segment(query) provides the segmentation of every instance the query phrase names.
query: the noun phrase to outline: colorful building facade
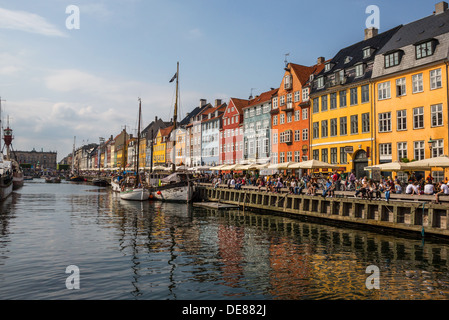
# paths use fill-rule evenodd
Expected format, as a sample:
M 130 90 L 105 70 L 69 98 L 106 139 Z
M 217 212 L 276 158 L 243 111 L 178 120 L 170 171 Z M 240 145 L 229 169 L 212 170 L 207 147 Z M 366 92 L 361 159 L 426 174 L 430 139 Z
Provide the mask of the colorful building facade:
M 248 105 L 249 101 L 243 99 L 231 98 L 222 118 L 222 128 L 220 132 L 220 159 L 219 164 L 235 164 L 240 163 L 243 159 L 243 108 Z

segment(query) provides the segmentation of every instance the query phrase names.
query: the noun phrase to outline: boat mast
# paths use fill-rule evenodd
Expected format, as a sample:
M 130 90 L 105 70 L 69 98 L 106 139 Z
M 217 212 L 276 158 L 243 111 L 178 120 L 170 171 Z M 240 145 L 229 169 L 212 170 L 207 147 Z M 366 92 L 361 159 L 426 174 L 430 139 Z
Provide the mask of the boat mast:
M 139 166 L 140 148 L 140 131 L 141 113 L 141 98 L 138 98 L 139 104 L 139 111 L 138 122 L 137 141 L 137 150 L 136 173 L 140 180 L 139 170 Z M 138 180 L 138 179 L 136 179 L 136 186 L 137 188 Z
M 175 159 L 176 153 L 176 136 L 177 122 L 178 106 L 179 86 L 179 62 L 177 62 L 176 84 L 176 96 L 174 110 L 173 123 L 174 121 L 173 128 L 173 137 L 172 158 L 172 171 L 175 172 L 176 170 L 176 162 L 175 164 L 176 158 Z
M 6 101 L 7 100 L 2 100 L 1 96 L 0 99 L 0 150 L 1 150 L 3 149 L 1 148 L 2 132 L 2 107 L 1 105 L 2 101 Z M 1 152 L 1 154 L 0 152 L 2 159 L 1 157 L 0 161 L 3 161 L 3 155 L 2 151 Z

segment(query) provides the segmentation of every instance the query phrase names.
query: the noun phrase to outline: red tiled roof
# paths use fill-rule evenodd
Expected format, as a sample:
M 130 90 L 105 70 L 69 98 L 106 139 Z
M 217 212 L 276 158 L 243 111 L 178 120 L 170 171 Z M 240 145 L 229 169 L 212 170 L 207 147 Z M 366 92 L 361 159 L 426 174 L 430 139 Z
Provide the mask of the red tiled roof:
M 270 101 L 275 94 L 277 94 L 277 93 L 279 89 L 274 89 L 263 93 L 251 100 L 250 101 L 248 105 L 246 107 L 257 105 L 266 101 Z
M 242 113 L 243 108 L 249 105 L 250 101 L 250 100 L 236 98 L 232 98 L 229 100 L 231 100 L 233 104 L 237 109 L 240 114 Z
M 210 109 L 203 113 L 203 115 L 207 115 L 213 113 L 218 110 L 219 111 L 224 111 L 228 105 L 225 103 Z M 210 118 L 206 118 L 201 121 L 204 122 L 217 118 L 214 116 Z M 222 113 L 217 116 L 220 117 L 221 117 L 223 113 Z
M 171 133 L 173 129 L 173 125 L 166 128 L 162 129 L 160 129 L 161 135 L 162 136 L 167 136 Z

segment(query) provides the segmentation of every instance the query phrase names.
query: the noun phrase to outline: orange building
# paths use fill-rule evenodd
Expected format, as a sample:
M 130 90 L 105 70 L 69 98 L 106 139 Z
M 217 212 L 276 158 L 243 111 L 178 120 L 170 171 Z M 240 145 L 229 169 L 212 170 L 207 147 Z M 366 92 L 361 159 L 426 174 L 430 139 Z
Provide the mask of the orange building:
M 288 63 L 277 96 L 273 97 L 271 114 L 272 126 L 272 164 L 287 162 L 301 162 L 310 159 L 309 151 L 309 146 L 310 130 L 309 126 L 310 108 L 309 97 L 310 89 L 308 85 L 311 76 L 320 72 L 324 67 L 324 58 L 319 57 L 316 65 L 309 67 L 292 63 Z

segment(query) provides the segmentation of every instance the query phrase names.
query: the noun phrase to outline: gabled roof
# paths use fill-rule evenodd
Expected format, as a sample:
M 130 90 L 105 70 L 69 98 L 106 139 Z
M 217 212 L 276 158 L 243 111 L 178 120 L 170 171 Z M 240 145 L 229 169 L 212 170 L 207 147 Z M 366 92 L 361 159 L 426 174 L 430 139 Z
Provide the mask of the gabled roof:
M 396 49 L 441 35 L 445 33 L 449 33 L 449 10 L 447 10 L 442 13 L 426 17 L 402 26 L 386 45 L 377 53 L 382 54 Z
M 296 75 L 302 86 L 304 86 L 306 82 L 307 82 L 310 76 L 314 71 L 316 69 L 315 66 L 309 67 L 292 63 L 289 63 L 288 68 L 289 66 Z
M 250 102 L 250 100 L 236 98 L 232 98 L 229 100 L 233 102 L 232 103 L 236 108 L 241 115 L 242 112 L 244 107 L 248 106 Z
M 161 132 L 161 136 L 163 137 L 165 136 L 169 136 L 171 132 L 172 131 L 174 126 L 172 125 L 170 126 L 165 128 L 161 128 L 159 131 Z
M 190 119 L 197 115 L 201 110 L 201 108 L 200 107 L 196 107 L 194 110 L 187 114 L 187 115 L 180 123 L 179 121 L 179 126 L 186 126 L 190 123 Z
M 218 116 L 213 115 L 210 119 L 208 118 L 203 119 L 202 122 L 206 122 L 220 117 L 222 116 L 228 104 L 224 103 L 214 108 L 211 108 L 204 112 L 203 115 L 215 114 L 215 111 L 219 111 L 219 112 Z

